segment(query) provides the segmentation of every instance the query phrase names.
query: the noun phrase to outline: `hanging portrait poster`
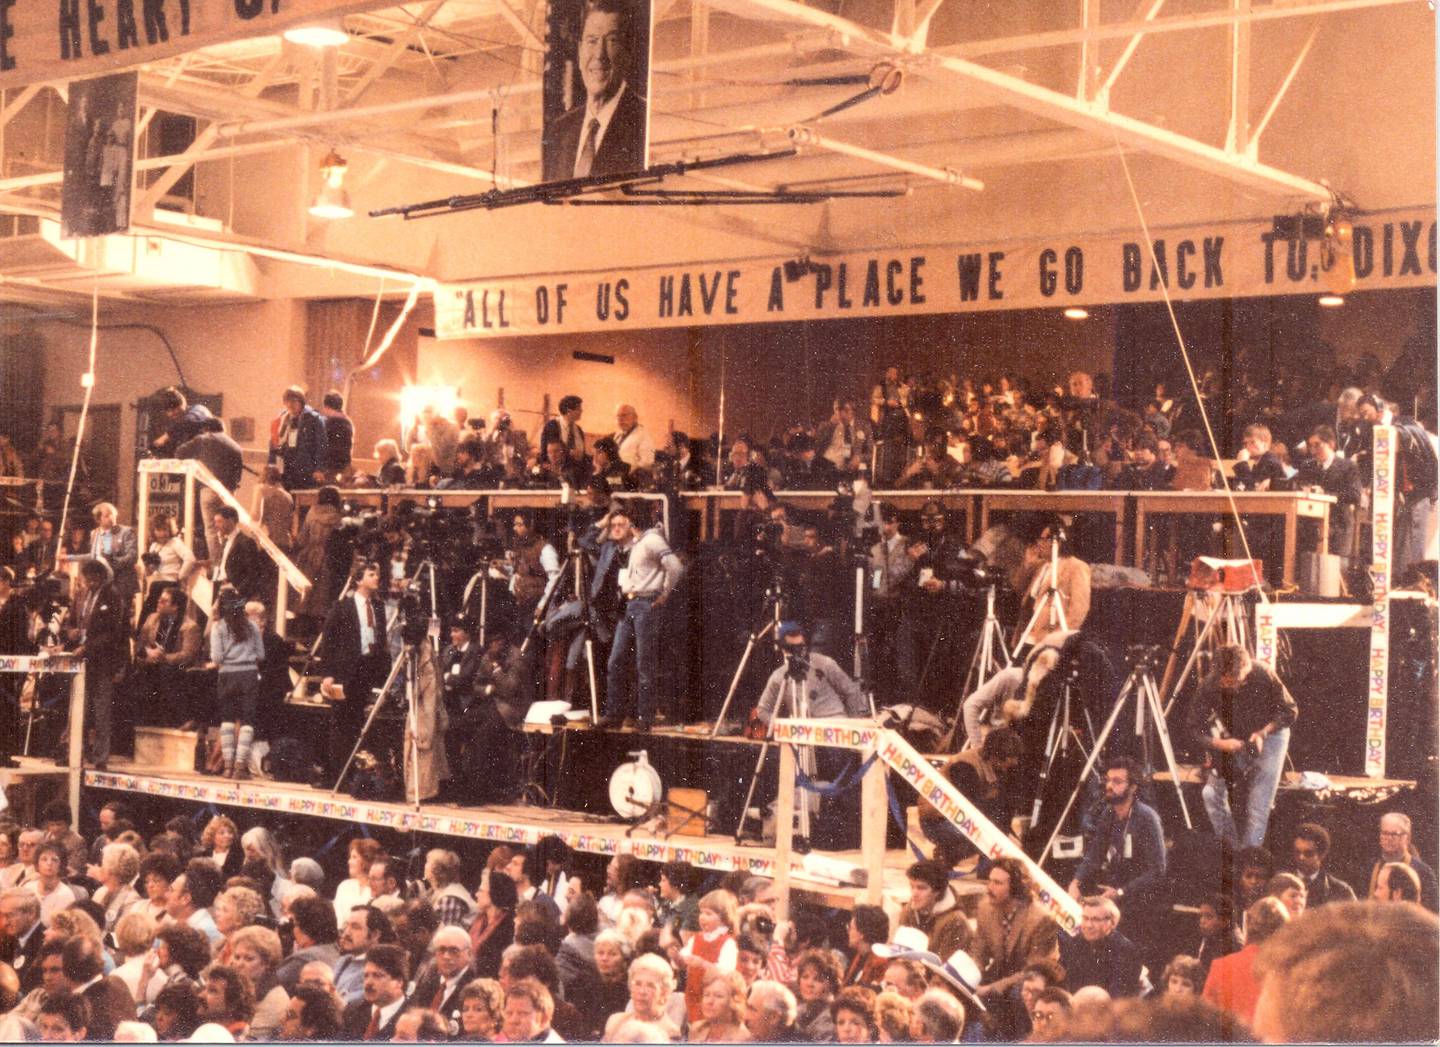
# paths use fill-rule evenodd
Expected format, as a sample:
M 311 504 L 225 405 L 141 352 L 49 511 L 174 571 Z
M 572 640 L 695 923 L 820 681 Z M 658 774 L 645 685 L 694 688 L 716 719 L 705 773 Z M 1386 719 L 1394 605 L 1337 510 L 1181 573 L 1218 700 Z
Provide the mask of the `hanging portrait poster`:
M 549 7 L 543 89 L 542 167 L 547 182 L 639 171 L 648 166 L 651 24 L 650 0 L 553 0 Z
M 129 72 L 73 82 L 70 86 L 66 128 L 61 209 L 62 234 L 63 238 L 101 236 L 129 229 L 136 125 L 137 73 Z

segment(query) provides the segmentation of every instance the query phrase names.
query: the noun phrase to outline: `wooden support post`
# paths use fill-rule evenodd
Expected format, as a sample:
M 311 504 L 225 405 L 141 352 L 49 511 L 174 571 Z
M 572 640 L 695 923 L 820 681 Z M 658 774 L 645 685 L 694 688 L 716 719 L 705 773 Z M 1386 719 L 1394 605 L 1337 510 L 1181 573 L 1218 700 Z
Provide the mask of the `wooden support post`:
M 275 631 L 282 639 L 286 637 L 288 598 L 290 587 L 284 571 L 277 571 L 277 589 L 273 627 Z
M 85 691 L 86 669 L 82 668 L 72 676 L 70 691 L 68 760 L 68 799 L 72 814 L 72 829 L 77 831 L 80 808 L 81 781 L 83 770 L 85 715 Z
M 777 922 L 789 919 L 790 868 L 794 830 L 796 775 L 796 762 L 794 748 L 788 744 L 780 744 L 777 798 L 775 806 L 776 828 L 776 874 L 775 881 Z
M 888 807 L 886 795 L 886 765 L 877 759 L 866 772 L 862 780 L 861 840 L 862 864 L 868 877 L 863 899 L 867 905 L 880 905 L 882 901 Z

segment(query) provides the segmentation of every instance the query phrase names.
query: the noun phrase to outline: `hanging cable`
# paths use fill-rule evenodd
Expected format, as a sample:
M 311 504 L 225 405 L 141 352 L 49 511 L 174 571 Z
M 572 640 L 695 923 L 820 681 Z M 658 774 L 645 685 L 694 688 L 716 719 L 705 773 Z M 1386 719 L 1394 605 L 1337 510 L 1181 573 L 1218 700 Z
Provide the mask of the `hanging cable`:
M 1221 455 L 1188 350 L 1169 291 L 1167 279 L 1161 279 L 1159 285 L 1192 390 L 1199 408 L 1199 414 L 1217 466 L 1223 490 L 1247 560 L 1254 560 L 1240 511 L 1224 469 L 1218 466 Z M 1117 152 L 1154 271 L 1161 271 L 1139 197 L 1118 134 L 1112 127 Z M 1257 587 L 1261 601 L 1266 604 L 1270 602 L 1262 587 Z
M 87 370 L 81 379 L 84 393 L 78 421 L 70 470 L 56 533 L 62 536 L 66 535 L 66 523 L 77 475 L 81 451 L 85 434 L 86 422 L 95 384 L 98 341 L 100 326 L 98 318 L 99 288 L 98 290 L 98 274 L 93 281 L 91 325 Z
M 6 302 L 5 307 L 24 309 L 37 314 L 37 321 L 90 329 L 93 325 L 104 331 L 141 331 L 154 335 L 165 348 L 177 375 L 180 388 L 189 389 L 188 384 L 174 347 L 163 330 L 156 325 L 139 322 L 109 323 L 95 325 L 93 320 L 78 320 L 70 317 L 49 312 L 39 307 L 24 302 Z

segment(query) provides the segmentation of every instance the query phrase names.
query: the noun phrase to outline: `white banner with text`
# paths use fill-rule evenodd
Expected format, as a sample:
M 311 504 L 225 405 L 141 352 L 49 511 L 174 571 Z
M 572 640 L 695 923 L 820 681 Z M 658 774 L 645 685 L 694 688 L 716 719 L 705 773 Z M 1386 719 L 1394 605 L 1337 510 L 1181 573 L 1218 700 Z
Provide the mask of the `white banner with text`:
M 1177 300 L 1323 293 L 1330 288 L 1319 241 L 1276 237 L 1273 220 L 1160 230 L 1153 239 L 1153 256 L 1141 237 L 1115 235 L 1057 241 L 904 248 L 887 252 L 542 275 L 440 285 L 435 292 L 436 332 L 441 340 L 688 326 L 703 326 L 1109 304 L 1160 300 L 1164 285 Z M 1436 285 L 1436 215 L 1434 207 L 1361 216 L 1355 220 L 1352 247 L 1357 291 Z

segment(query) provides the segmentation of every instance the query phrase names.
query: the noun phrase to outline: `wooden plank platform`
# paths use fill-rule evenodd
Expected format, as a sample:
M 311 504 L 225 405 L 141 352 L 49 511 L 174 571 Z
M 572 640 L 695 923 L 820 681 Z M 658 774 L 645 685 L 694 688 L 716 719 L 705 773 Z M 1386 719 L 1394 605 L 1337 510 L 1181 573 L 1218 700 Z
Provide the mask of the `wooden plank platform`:
M 774 878 L 781 858 L 773 846 L 737 845 L 731 836 L 673 837 L 668 840 L 648 826 L 637 829 L 619 820 L 548 808 L 525 806 L 462 807 L 433 803 L 413 805 L 358 800 L 304 785 L 256 780 L 238 782 L 192 773 L 156 770 L 112 760 L 108 771 L 85 770 L 83 781 L 85 788 L 115 790 L 198 804 L 211 804 L 363 824 L 370 827 L 419 832 L 500 843 L 532 845 L 545 836 L 558 835 L 575 851 L 604 855 L 628 853 L 648 862 L 684 861 L 701 868 L 726 872 L 739 870 Z M 862 897 L 862 889 L 821 883 L 806 873 L 800 853 L 788 856 L 793 894 L 800 898 L 835 907 L 850 908 Z M 909 889 L 903 872 L 914 860 L 907 850 L 887 851 L 883 889 L 885 907 L 898 907 L 908 899 Z M 955 889 L 967 900 L 984 894 L 984 885 L 974 880 L 957 880 Z M 826 856 L 861 867 L 861 854 L 857 851 L 825 852 Z

